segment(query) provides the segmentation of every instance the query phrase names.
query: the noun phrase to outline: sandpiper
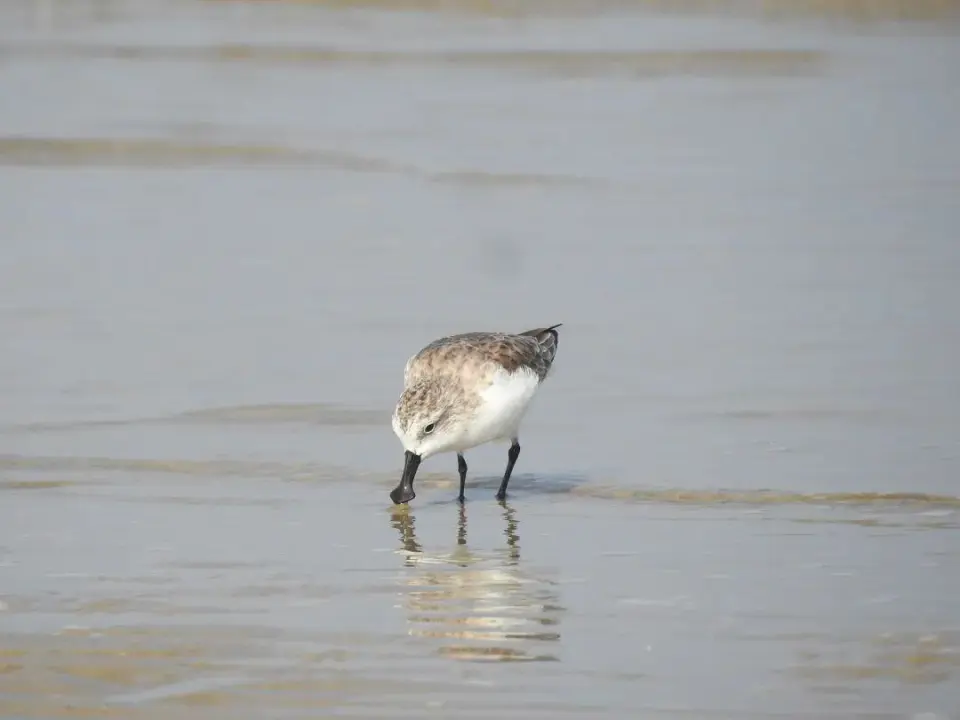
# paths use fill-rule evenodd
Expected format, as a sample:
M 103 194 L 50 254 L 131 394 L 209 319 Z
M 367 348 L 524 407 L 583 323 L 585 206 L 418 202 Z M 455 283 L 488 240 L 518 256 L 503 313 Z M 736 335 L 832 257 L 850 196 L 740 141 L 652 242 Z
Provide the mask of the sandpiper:
M 496 498 L 503 501 L 515 463 L 520 453 L 519 427 L 531 400 L 551 369 L 558 347 L 558 325 L 517 334 L 478 332 L 450 336 L 435 340 L 407 361 L 404 373 L 404 389 L 393 413 L 392 425 L 405 450 L 405 460 L 401 481 L 389 495 L 395 504 L 407 503 L 414 498 L 413 481 L 421 461 L 431 455 L 453 451 L 457 453 L 460 488 L 458 500 L 463 503 L 467 468 L 463 451 L 493 441 L 510 441 L 507 464 Z

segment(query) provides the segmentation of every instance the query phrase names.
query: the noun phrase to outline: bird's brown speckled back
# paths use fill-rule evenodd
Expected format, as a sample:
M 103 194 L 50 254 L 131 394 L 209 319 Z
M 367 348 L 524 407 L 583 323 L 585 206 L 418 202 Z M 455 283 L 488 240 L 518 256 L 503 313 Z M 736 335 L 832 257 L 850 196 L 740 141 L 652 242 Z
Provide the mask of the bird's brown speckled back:
M 490 372 L 491 362 L 512 373 L 522 368 L 526 368 L 536 373 L 541 382 L 547 377 L 556 355 L 558 346 L 558 334 L 555 326 L 531 330 L 517 334 L 489 332 L 474 332 L 444 337 L 430 343 L 408 361 L 405 370 L 405 383 L 408 387 L 429 376 L 454 372 L 476 379 Z

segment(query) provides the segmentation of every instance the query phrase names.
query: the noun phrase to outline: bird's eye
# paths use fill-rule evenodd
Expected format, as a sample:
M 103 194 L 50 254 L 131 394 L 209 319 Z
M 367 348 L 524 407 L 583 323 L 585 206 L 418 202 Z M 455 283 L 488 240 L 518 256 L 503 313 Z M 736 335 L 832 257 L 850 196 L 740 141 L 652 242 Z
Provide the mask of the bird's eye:
M 425 435 L 429 434 L 433 432 L 435 428 L 435 423 L 430 423 L 424 427 L 423 432 Z

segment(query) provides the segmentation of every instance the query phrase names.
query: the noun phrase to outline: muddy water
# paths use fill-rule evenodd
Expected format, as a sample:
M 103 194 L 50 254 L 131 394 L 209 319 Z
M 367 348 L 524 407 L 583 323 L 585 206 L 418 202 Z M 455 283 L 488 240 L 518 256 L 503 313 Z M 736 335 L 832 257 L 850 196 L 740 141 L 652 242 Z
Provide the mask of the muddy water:
M 13 0 L 0 11 L 0 717 L 234 718 L 345 717 L 960 718 L 960 324 L 960 170 L 960 49 L 954 3 L 841 2 L 723 3 L 292 2 L 272 3 Z M 452 458 L 426 461 L 414 506 L 398 511 L 387 500 L 402 460 L 388 421 L 406 357 L 437 334 L 484 328 L 521 329 L 563 322 L 557 369 L 530 414 L 509 502 L 492 500 L 506 454 L 500 446 L 471 452 L 467 507 L 456 506 Z

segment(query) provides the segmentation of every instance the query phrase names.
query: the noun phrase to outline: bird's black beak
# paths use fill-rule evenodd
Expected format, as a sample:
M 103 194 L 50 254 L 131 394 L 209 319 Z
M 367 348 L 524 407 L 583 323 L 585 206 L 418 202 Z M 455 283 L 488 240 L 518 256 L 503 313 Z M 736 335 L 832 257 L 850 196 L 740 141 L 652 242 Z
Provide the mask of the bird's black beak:
M 403 472 L 400 482 L 396 488 L 390 494 L 391 500 L 396 504 L 400 504 L 407 503 L 416 497 L 413 488 L 413 482 L 422 457 L 406 450 Z

